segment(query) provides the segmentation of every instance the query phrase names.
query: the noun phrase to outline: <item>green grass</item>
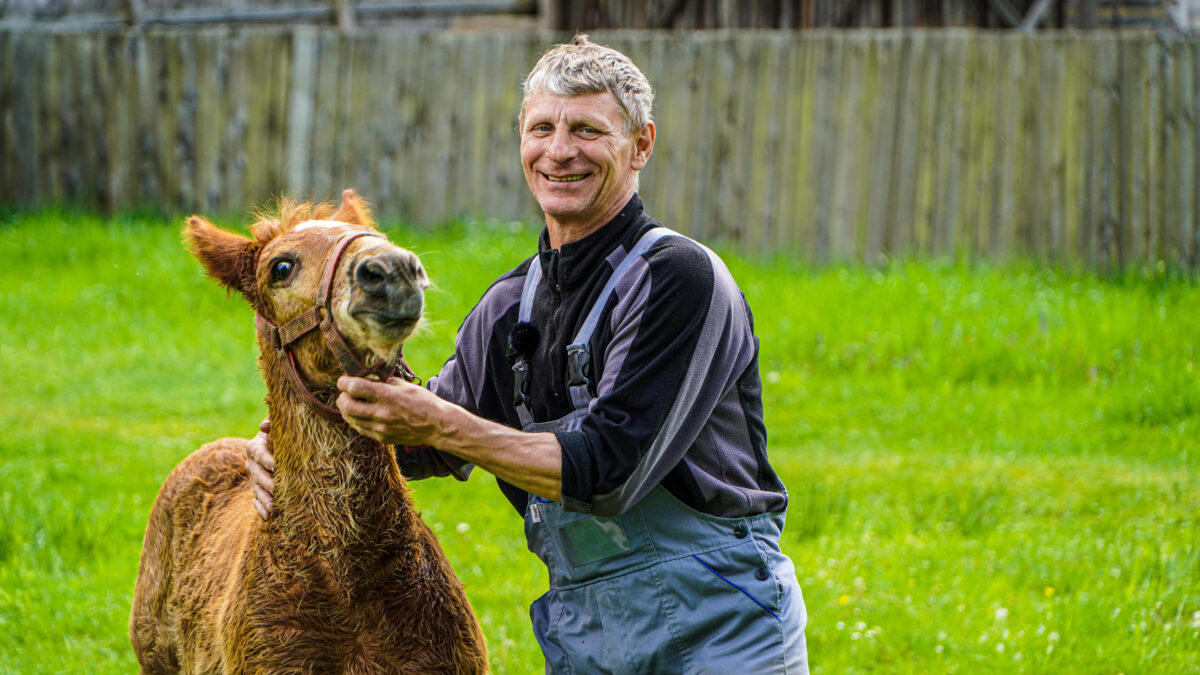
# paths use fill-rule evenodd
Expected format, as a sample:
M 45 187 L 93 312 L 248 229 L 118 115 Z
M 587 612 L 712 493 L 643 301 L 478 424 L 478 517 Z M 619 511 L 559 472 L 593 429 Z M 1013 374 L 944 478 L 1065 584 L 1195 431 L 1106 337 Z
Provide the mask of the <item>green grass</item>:
M 1112 281 L 1021 265 L 971 266 L 929 261 L 815 270 L 784 261 L 746 261 L 726 256 L 757 314 L 772 457 L 792 495 L 783 549 L 795 559 L 810 614 L 808 637 L 814 671 L 829 673 L 1142 673 L 1183 673 L 1200 671 L 1200 397 L 1197 368 L 1200 286 L 1153 272 Z M 197 445 L 223 435 L 251 435 L 264 414 L 250 310 L 206 279 L 178 243 L 178 225 L 147 217 L 113 218 L 45 212 L 5 215 L 0 226 L 0 375 L 0 673 L 124 673 L 136 670 L 125 629 L 146 516 L 166 472 Z M 413 485 L 418 503 L 441 539 L 481 618 L 497 673 L 541 672 L 540 656 L 528 625 L 527 605 L 545 589 L 544 569 L 525 548 L 519 520 L 485 474 L 468 482 L 430 481 Z M 503 224 L 475 224 L 438 232 L 393 228 L 391 237 L 421 254 L 437 285 L 429 298 L 430 329 L 406 349 L 418 373 L 433 374 L 451 350 L 454 330 L 489 282 L 532 250 L 534 229 Z

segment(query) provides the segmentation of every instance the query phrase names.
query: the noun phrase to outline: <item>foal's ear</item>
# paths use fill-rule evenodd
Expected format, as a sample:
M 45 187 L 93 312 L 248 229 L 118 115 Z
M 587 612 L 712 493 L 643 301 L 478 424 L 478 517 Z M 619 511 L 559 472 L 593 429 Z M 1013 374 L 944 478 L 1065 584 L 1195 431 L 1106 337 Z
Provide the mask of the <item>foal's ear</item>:
M 260 246 L 255 240 L 219 229 L 200 216 L 192 216 L 187 221 L 183 234 L 186 245 L 191 252 L 205 267 L 209 275 L 231 290 L 241 292 L 252 304 L 256 301 L 255 278 L 255 268 Z
M 335 212 L 329 219 L 356 225 L 373 226 L 374 224 L 370 209 L 365 200 L 358 196 L 353 189 L 344 189 L 341 196 L 341 202 Z

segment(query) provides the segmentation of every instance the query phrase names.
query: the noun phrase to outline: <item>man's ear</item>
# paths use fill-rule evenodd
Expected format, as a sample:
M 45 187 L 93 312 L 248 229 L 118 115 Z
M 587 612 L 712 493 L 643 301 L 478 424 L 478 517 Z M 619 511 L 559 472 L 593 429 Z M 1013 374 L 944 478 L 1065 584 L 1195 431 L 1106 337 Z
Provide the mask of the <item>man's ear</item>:
M 635 138 L 634 153 L 631 164 L 632 168 L 636 171 L 640 171 L 646 164 L 652 153 L 654 144 L 656 131 L 654 123 L 650 121 L 639 132 Z
M 255 285 L 255 270 L 260 244 L 252 239 L 219 229 L 200 216 L 192 216 L 187 221 L 183 235 L 188 249 L 205 267 L 209 275 L 233 291 L 239 291 L 252 305 L 258 301 Z

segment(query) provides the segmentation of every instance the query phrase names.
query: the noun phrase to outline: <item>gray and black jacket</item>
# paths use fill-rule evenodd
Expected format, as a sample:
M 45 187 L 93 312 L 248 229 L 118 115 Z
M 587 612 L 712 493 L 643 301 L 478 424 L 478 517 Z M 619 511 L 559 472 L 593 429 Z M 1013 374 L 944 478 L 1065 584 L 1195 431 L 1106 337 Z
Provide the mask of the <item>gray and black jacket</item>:
M 749 306 L 724 264 L 708 249 L 686 238 L 671 236 L 658 240 L 619 282 L 591 339 L 590 379 L 596 391 L 578 431 L 554 431 L 563 450 L 562 489 L 564 509 L 604 516 L 621 515 L 659 484 L 688 506 L 715 516 L 737 517 L 786 509 L 786 489 L 767 460 L 757 345 Z M 531 320 L 540 335 L 530 362 L 529 408 L 536 422 L 554 420 L 571 413 L 566 348 L 611 274 L 644 231 L 660 225 L 645 213 L 636 194 L 613 220 L 584 239 L 551 250 L 545 229 L 538 242 L 543 278 L 537 287 Z M 434 393 L 482 417 L 521 429 L 514 401 L 514 363 L 518 357 L 509 346 L 529 259 L 494 282 L 460 326 L 453 355 L 428 385 Z M 398 452 L 402 472 L 412 479 L 451 474 L 465 480 L 472 466 L 439 451 Z M 528 494 L 500 480 L 501 489 L 521 514 L 525 511 Z

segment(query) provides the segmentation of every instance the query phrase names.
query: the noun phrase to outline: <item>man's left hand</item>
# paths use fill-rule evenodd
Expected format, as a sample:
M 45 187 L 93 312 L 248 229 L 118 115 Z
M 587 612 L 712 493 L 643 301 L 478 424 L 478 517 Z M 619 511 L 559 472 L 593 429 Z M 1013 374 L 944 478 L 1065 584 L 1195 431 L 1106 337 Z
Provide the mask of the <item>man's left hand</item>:
M 442 401 L 436 395 L 420 386 L 395 378 L 381 382 L 342 375 L 337 382 L 341 392 L 336 403 L 348 423 L 360 434 L 392 445 L 433 445 L 440 428 L 434 415 Z

